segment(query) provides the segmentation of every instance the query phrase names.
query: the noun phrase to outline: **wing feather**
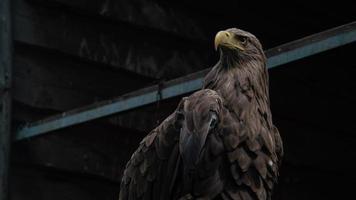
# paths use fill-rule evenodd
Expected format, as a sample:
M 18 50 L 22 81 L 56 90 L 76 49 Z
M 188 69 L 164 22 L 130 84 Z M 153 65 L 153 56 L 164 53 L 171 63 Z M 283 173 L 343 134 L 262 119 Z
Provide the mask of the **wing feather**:
M 139 146 L 130 159 L 127 164 L 122 179 L 119 198 L 121 200 L 134 200 L 143 199 L 148 200 L 165 199 L 169 199 L 170 192 L 169 191 L 172 187 L 176 178 L 176 169 L 178 165 L 179 155 L 178 147 L 177 143 L 179 135 L 179 128 L 177 128 L 176 119 L 176 112 L 172 114 L 155 129 L 142 140 Z
M 273 133 L 274 129 L 263 129 L 252 137 L 246 137 L 249 130 L 240 124 L 234 128 L 231 128 L 232 124 L 236 124 L 236 122 L 229 122 L 230 120 L 234 120 L 233 116 L 226 112 L 224 116 L 226 121 L 223 130 L 222 139 L 226 154 L 225 164 L 221 164 L 225 167 L 220 170 L 222 174 L 224 171 L 228 171 L 227 175 L 221 177 L 224 183 L 224 192 L 219 196 L 223 199 L 239 199 L 243 200 L 250 199 L 254 199 L 263 200 L 268 199 L 276 182 L 278 175 L 278 163 L 280 163 L 281 153 L 278 154 L 278 145 L 281 150 L 282 144 L 275 145 L 276 142 L 281 142 L 281 140 L 276 141 L 274 137 L 270 137 Z

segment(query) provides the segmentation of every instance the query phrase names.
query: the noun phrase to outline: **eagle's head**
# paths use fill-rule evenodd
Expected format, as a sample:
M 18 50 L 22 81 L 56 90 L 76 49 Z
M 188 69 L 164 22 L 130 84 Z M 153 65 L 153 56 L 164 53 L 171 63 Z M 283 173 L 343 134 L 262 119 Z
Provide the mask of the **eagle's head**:
M 252 60 L 265 62 L 265 57 L 263 49 L 261 44 L 257 38 L 252 34 L 246 31 L 240 29 L 234 28 L 230 28 L 223 31 L 219 31 L 215 37 L 215 49 L 220 51 L 220 60 L 224 62 L 228 65 L 235 64 L 237 63 L 241 65 L 246 62 L 248 62 Z

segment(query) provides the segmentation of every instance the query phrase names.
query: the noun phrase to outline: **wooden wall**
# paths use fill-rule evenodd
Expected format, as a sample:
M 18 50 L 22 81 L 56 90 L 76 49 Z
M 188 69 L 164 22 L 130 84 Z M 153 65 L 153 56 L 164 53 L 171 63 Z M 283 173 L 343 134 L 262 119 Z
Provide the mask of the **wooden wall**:
M 225 0 L 212 3 L 201 1 L 122 0 L 118 1 L 110 0 L 13 0 L 14 45 L 13 92 L 13 128 L 56 113 L 121 95 L 134 90 L 213 66 L 218 58 L 213 49 L 213 37 L 218 30 L 234 26 L 248 30 L 256 34 L 267 49 L 286 42 L 354 20 L 353 4 L 323 4 L 322 10 L 319 4 L 305 1 L 295 2 L 293 6 L 285 4 L 262 3 L 257 7 L 255 2 Z M 353 103 L 355 99 L 351 91 L 355 91 L 355 68 L 352 55 L 356 50 L 353 44 L 274 69 L 270 71 L 272 107 L 274 119 L 285 141 L 286 157 L 275 199 L 339 199 L 352 191 L 356 178 L 350 171 L 355 168 L 355 155 L 351 148 L 356 139 L 353 134 Z M 84 124 L 13 144 L 11 160 L 11 200 L 84 199 L 114 199 L 118 197 L 119 184 L 123 167 L 143 136 L 174 109 L 179 99 L 175 98 L 158 104 L 151 105 L 118 115 Z

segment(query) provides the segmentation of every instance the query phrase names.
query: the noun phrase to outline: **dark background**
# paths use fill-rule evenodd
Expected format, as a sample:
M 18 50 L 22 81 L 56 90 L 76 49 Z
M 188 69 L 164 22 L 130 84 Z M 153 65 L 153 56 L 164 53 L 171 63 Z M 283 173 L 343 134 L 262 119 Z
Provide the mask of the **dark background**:
M 13 128 L 71 109 L 119 96 L 131 91 L 195 72 L 213 66 L 218 58 L 213 49 L 213 38 L 217 31 L 231 27 L 236 27 L 253 32 L 267 49 L 356 20 L 356 2 L 324 1 L 319 2 L 302 0 L 285 3 L 266 1 L 234 1 L 140 0 L 12 0 L 14 37 L 13 102 Z M 356 53 L 356 44 L 352 43 L 317 55 L 271 69 L 270 74 L 270 88 L 274 122 L 280 130 L 285 145 L 285 155 L 280 180 L 275 193 L 275 199 L 351 199 L 356 182 L 355 120 L 356 64 L 354 60 Z M 101 200 L 117 199 L 121 174 L 125 164 L 144 135 L 175 109 L 179 97 L 151 105 L 110 117 L 90 122 L 24 141 L 17 142 L 12 145 L 10 175 L 10 200 L 62 200 L 66 199 Z

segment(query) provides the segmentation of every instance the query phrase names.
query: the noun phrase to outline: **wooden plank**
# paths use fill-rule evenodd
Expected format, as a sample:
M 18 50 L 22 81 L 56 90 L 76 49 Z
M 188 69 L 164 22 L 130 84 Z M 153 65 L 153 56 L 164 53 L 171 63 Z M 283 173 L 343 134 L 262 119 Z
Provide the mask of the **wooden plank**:
M 284 116 L 274 115 L 274 122 L 278 128 L 283 139 L 285 156 L 283 162 L 284 162 L 298 166 L 307 166 L 319 169 L 342 172 L 346 172 L 355 168 L 356 164 L 355 162 L 350 162 L 346 165 L 341 165 L 337 164 L 331 165 L 326 165 L 331 159 L 333 163 L 342 163 L 346 160 L 354 160 L 356 157 L 356 153 L 353 149 L 356 139 L 352 133 L 345 133 L 343 130 L 331 125 L 322 127 L 322 124 L 306 122 L 301 119 L 292 119 Z
M 85 174 L 73 173 L 63 170 L 58 170 L 52 167 L 36 166 L 29 164 L 20 164 L 12 163 L 11 168 L 11 200 L 42 200 L 46 199 L 57 200 L 67 200 L 71 199 L 82 200 L 96 200 L 100 199 L 105 200 L 114 199 L 118 199 L 120 184 L 112 181 L 108 181 L 102 178 L 88 175 Z
M 96 122 L 97 123 L 88 123 L 73 127 L 74 128 L 60 130 L 45 137 L 38 138 L 34 140 L 25 140 L 14 144 L 13 151 L 12 162 L 17 164 L 43 166 L 66 171 L 71 173 L 86 174 L 103 178 L 107 180 L 119 183 L 125 166 L 131 155 L 138 145 L 140 140 L 144 137 L 145 133 L 135 131 Z
M 202 69 L 208 65 L 208 60 L 214 58 L 212 55 L 213 51 L 211 43 L 206 44 L 201 42 L 178 37 L 153 30 L 148 30 L 125 23 L 118 23 L 100 18 L 92 18 L 74 13 L 68 12 L 64 9 L 53 7 L 49 8 L 38 4 L 34 5 L 24 0 L 15 0 L 14 39 L 19 42 L 31 45 L 54 50 L 70 55 L 77 56 L 83 59 L 106 64 L 118 68 L 126 69 L 147 76 L 151 76 L 155 78 L 171 78 L 184 75 Z
M 188 13 L 184 10 L 158 1 L 126 0 L 117 1 L 105 0 L 94 0 L 90 1 L 82 0 L 73 1 L 67 0 L 30 0 L 33 2 L 39 3 L 50 7 L 57 6 L 85 15 L 101 17 L 111 20 L 128 23 L 138 26 L 145 27 L 145 29 L 155 29 L 167 32 L 167 33 L 181 37 L 204 41 L 208 39 L 202 28 L 204 23 L 203 18 L 197 13 Z
M 356 83 L 353 74 L 356 74 L 356 63 L 353 62 L 353 54 L 356 50 L 356 45 L 350 44 L 341 48 L 334 49 L 307 59 L 300 60 L 289 64 L 287 68 L 277 68 L 270 71 L 270 90 L 273 114 L 282 118 L 299 121 L 303 121 L 308 124 L 317 124 L 322 127 L 326 127 L 338 134 L 353 134 L 354 130 L 352 116 L 356 111 L 354 104 L 356 97 L 349 91 L 356 91 Z
M 85 62 L 75 57 L 70 57 L 40 48 L 34 48 L 29 45 L 15 45 L 14 68 L 13 72 L 14 82 L 14 89 L 13 96 L 14 100 L 23 104 L 35 108 L 62 111 L 89 104 L 124 94 L 130 91 L 138 89 L 150 84 L 154 79 L 139 75 L 126 70 L 113 69 L 109 66 L 91 62 Z
M 65 113 L 63 115 L 55 116 L 22 128 L 17 133 L 16 139 L 18 140 L 29 137 L 36 136 L 51 131 L 96 119 L 108 116 L 153 103 L 158 101 L 157 94 L 161 93 L 161 100 L 167 99 L 192 92 L 201 88 L 204 75 L 210 70 L 207 69 L 196 73 L 167 82 L 159 89 L 158 85 L 140 90 L 110 101 L 102 102 L 88 107 L 82 108 Z M 329 34 L 330 30 L 316 34 L 303 40 L 299 40 L 299 43 L 303 43 L 304 45 L 298 45 L 292 48 L 287 48 L 291 43 L 267 51 L 268 60 L 267 65 L 268 69 L 274 67 L 319 53 L 323 51 L 347 44 L 356 41 L 356 22 L 354 22 L 334 29 L 331 31 L 340 30 L 339 34 L 330 36 Z M 313 38 L 323 38 L 314 42 Z M 308 52 L 303 52 L 306 46 L 308 47 Z M 286 51 L 280 51 L 280 49 L 286 49 Z M 332 38 L 331 46 L 330 43 L 330 38 Z M 301 58 L 300 54 L 304 55 Z
M 10 8 L 11 8 L 9 0 L 0 1 L 0 200 L 8 200 L 9 172 L 9 162 L 11 138 L 11 98 L 10 94 L 11 88 L 11 76 L 12 56 L 11 17 Z

